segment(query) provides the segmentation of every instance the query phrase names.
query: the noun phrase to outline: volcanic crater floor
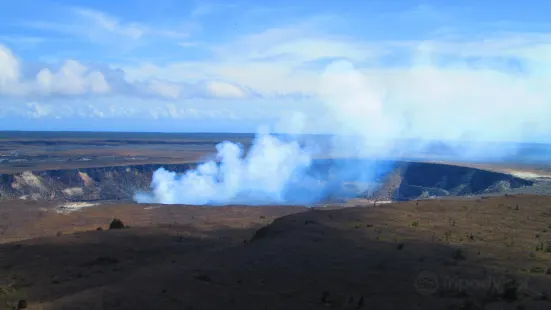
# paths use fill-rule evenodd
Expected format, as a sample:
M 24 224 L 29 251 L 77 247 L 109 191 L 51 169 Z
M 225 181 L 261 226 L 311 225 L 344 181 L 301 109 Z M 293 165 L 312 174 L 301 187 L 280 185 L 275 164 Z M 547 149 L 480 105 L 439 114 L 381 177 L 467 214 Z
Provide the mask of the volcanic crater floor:
M 12 305 L 25 301 L 27 309 L 517 309 L 551 309 L 551 197 L 530 195 L 508 195 L 499 197 L 480 197 L 472 199 L 438 199 L 373 205 L 367 204 L 344 208 L 337 206 L 307 208 L 298 206 L 226 207 L 171 206 L 108 203 L 89 206 L 73 212 L 56 212 L 58 205 L 53 202 L 5 201 L 0 202 L 0 292 L 3 304 Z M 113 218 L 121 219 L 128 228 L 108 229 Z

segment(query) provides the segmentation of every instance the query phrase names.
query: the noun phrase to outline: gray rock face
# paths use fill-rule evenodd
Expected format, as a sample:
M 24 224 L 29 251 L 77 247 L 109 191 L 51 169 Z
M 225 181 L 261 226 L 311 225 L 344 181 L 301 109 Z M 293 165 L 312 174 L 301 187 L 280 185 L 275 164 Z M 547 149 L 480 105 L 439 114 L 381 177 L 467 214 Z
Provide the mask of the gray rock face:
M 415 163 L 405 163 L 398 168 L 400 176 L 400 183 L 395 183 L 392 189 L 392 200 L 407 200 L 419 198 L 428 198 L 434 196 L 461 196 L 481 194 L 504 193 L 512 189 L 534 185 L 533 181 L 520 178 L 507 174 L 468 167 L 430 163 Z
M 153 172 L 161 167 L 176 171 L 184 171 L 189 169 L 193 166 L 189 164 L 175 165 L 160 165 L 153 164 L 149 165 L 121 166 L 108 167 L 75 169 L 50 170 L 46 171 L 26 171 L 22 173 L 6 174 L 0 175 L 0 195 L 4 198 L 16 198 L 32 200 L 56 200 L 79 201 L 106 200 L 130 200 L 136 191 L 147 189 L 150 184 Z

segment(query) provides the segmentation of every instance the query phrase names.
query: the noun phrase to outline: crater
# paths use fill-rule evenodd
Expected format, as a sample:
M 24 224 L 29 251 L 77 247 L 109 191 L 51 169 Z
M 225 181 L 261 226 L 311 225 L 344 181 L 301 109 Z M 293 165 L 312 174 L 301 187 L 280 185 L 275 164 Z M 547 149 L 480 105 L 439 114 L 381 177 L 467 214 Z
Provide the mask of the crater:
M 381 201 L 397 201 L 436 197 L 481 195 L 482 194 L 502 194 L 512 192 L 518 189 L 532 187 L 537 181 L 530 178 L 524 178 L 511 174 L 465 166 L 439 163 L 395 161 L 335 160 L 316 160 L 308 173 L 331 185 L 331 191 L 321 200 L 328 201 L 345 200 L 351 198 L 363 198 Z M 0 175 L 0 197 L 18 199 L 23 196 L 28 200 L 58 200 L 74 202 L 84 202 L 108 200 L 119 200 L 132 201 L 134 194 L 139 191 L 148 190 L 154 171 L 162 167 L 168 170 L 182 173 L 197 166 L 195 164 L 145 164 L 92 168 L 49 170 L 43 171 L 27 171 L 20 173 L 6 174 Z M 344 165 L 352 169 L 338 169 Z

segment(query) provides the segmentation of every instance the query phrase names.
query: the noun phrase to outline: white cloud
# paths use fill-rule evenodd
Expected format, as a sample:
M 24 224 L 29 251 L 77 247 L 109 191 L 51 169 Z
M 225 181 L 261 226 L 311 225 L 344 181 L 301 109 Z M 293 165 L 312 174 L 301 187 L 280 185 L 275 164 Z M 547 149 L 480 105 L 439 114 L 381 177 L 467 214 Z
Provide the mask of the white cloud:
M 144 63 L 137 66 L 124 66 L 129 80 L 141 80 L 153 78 L 158 78 L 177 83 L 182 82 L 192 83 L 198 80 L 207 79 L 229 81 L 233 84 L 252 89 L 264 96 L 269 97 L 280 96 L 286 94 L 306 94 L 311 95 L 317 91 L 316 81 L 322 69 L 319 65 L 307 65 L 311 62 L 336 58 L 343 58 L 358 62 L 377 59 L 377 57 L 387 52 L 386 47 L 361 41 L 348 37 L 329 35 L 323 33 L 323 23 L 333 23 L 335 18 L 325 17 L 306 19 L 297 24 L 284 27 L 274 27 L 255 33 L 243 35 L 230 41 L 203 47 L 209 49 L 216 57 L 208 61 L 180 61 L 169 63 L 164 66 L 159 66 L 153 63 Z M 234 90 L 234 95 L 239 94 Z
M 120 23 L 117 19 L 102 12 L 94 10 L 81 8 L 76 8 L 75 10 L 76 14 L 83 18 L 90 20 L 93 24 L 97 25 L 101 29 L 135 39 L 139 39 L 144 35 L 145 31 L 142 26 L 136 23 L 132 23 L 124 24 Z
M 432 100 L 440 90 L 425 83 L 413 89 L 404 87 L 398 89 L 396 85 L 419 85 L 420 77 L 442 84 L 441 88 L 453 89 L 457 92 L 450 98 L 440 96 L 440 100 L 459 101 L 468 95 L 463 93 L 465 87 L 455 83 L 448 84 L 445 79 L 455 79 L 466 85 L 487 85 L 486 89 L 468 90 L 472 94 L 486 95 L 486 99 L 497 96 L 492 93 L 497 92 L 499 83 L 511 84 L 511 88 L 520 80 L 510 77 L 511 71 L 515 71 L 515 64 L 520 67 L 521 74 L 529 75 L 530 79 L 522 81 L 531 85 L 544 85 L 548 82 L 543 75 L 551 69 L 551 35 L 532 33 L 486 33 L 482 36 L 454 37 L 448 34 L 441 40 L 436 39 L 425 41 L 393 41 L 371 42 L 325 34 L 310 21 L 295 26 L 272 28 L 258 33 L 246 35 L 227 43 L 211 46 L 217 57 L 209 61 L 184 61 L 169 63 L 163 66 L 147 63 L 136 66 L 126 66 L 125 71 L 130 79 L 161 78 L 175 83 L 196 81 L 202 79 L 221 80 L 253 90 L 268 98 L 291 94 L 313 95 L 320 92 L 319 78 L 323 68 L 323 59 L 349 59 L 370 74 L 370 80 L 389 93 L 406 95 L 416 89 L 424 89 L 426 98 Z M 393 57 L 399 56 L 404 62 L 397 67 L 380 67 L 386 56 Z M 238 97 L 242 94 L 232 87 L 232 93 Z M 392 75 L 392 80 L 379 78 Z M 551 97 L 538 86 L 545 96 Z M 412 73 L 417 71 L 415 79 Z M 227 93 L 231 87 L 225 87 Z M 452 96 L 448 91 L 445 96 Z M 427 8 L 421 8 L 424 13 Z
M 129 97 L 139 97 L 162 98 L 166 100 L 178 100 L 184 98 L 229 98 L 240 99 L 247 98 L 253 95 L 252 91 L 235 83 L 225 82 L 212 79 L 206 79 L 202 76 L 188 82 L 182 81 L 172 82 L 166 79 L 156 78 L 152 75 L 144 79 L 129 79 L 124 71 L 114 68 L 104 68 L 100 70 L 92 68 L 72 59 L 66 60 L 57 68 L 46 67 L 39 70 L 35 76 L 23 76 L 21 66 L 18 60 L 7 47 L 0 45 L 0 95 L 7 95 L 25 97 L 44 97 L 67 96 L 76 97 L 89 95 L 102 96 L 108 96 L 123 95 Z M 150 70 L 155 71 L 156 67 L 152 66 Z
M 378 85 L 372 81 L 379 82 L 378 89 L 384 90 L 384 109 L 403 115 L 405 119 L 415 124 L 407 134 L 415 136 L 443 135 L 449 138 L 464 138 L 467 134 L 469 139 L 502 138 L 506 132 L 509 140 L 524 134 L 526 125 L 533 132 L 543 132 L 551 130 L 548 120 L 551 115 L 551 92 L 547 89 L 551 79 L 531 72 L 520 74 L 510 73 L 479 65 L 475 68 L 463 63 L 443 68 L 431 65 L 404 70 L 368 70 L 364 71 L 371 81 L 371 85 Z
M 106 116 L 105 112 L 97 108 L 96 106 L 90 104 L 87 106 L 88 110 L 87 113 L 80 116 L 86 116 L 94 118 L 102 118 Z
M 164 27 L 157 25 L 150 25 L 134 21 L 126 21 L 102 11 L 80 7 L 65 7 L 60 10 L 65 13 L 62 18 L 51 20 L 44 19 L 40 20 L 33 19 L 20 24 L 24 27 L 71 37 L 80 40 L 84 39 L 91 43 L 107 46 L 110 48 L 106 53 L 112 50 L 121 51 L 130 51 L 134 48 L 145 42 L 151 43 L 160 38 L 165 39 L 180 39 L 189 38 L 191 27 L 185 24 L 179 27 Z
M 38 103 L 34 102 L 29 102 L 31 103 L 27 103 L 27 108 L 26 115 L 31 118 L 40 118 L 49 116 L 53 114 L 53 107 L 50 105 L 42 105 Z
M 317 91 L 315 82 L 319 75 L 319 70 L 299 68 L 294 68 L 292 64 L 285 61 L 257 61 L 225 62 L 214 60 L 210 62 L 174 62 L 162 67 L 149 63 L 134 67 L 125 65 L 124 69 L 129 81 L 139 81 L 157 78 L 176 83 L 192 83 L 198 80 L 217 80 L 230 81 L 234 84 L 251 89 L 267 97 L 285 94 L 299 94 L 304 93 L 311 94 Z
M 355 61 L 363 61 L 369 58 L 372 58 L 378 55 L 374 47 L 365 44 L 354 42 L 349 42 L 345 40 L 310 38 L 305 38 L 283 43 L 269 48 L 263 51 L 254 53 L 250 57 L 254 59 L 271 58 L 285 56 L 292 61 L 298 63 L 317 60 L 325 58 L 346 58 Z
M 175 28 L 166 28 L 155 26 L 146 25 L 138 22 L 124 22 L 119 19 L 104 12 L 87 8 L 77 8 L 72 9 L 79 19 L 83 19 L 84 24 L 88 25 L 88 35 L 92 34 L 92 31 L 104 31 L 116 35 L 129 38 L 135 40 L 141 39 L 147 36 L 154 37 L 164 37 L 174 39 L 180 39 L 189 37 L 189 33 L 185 29 L 175 30 Z
M 110 91 L 110 87 L 106 81 L 104 75 L 98 71 L 91 71 L 85 66 L 74 60 L 66 60 L 56 73 L 47 68 L 42 69 L 36 76 L 36 80 L 39 89 L 42 93 L 47 94 L 78 95 L 82 95 L 87 93 L 96 94 L 105 94 Z
M 375 58 L 383 52 L 380 45 L 370 43 L 348 36 L 328 34 L 325 30 L 330 25 L 340 23 L 340 18 L 329 16 L 322 16 L 315 18 L 310 18 L 289 26 L 269 28 L 259 32 L 244 35 L 230 42 L 212 48 L 218 55 L 221 60 L 228 62 L 256 61 L 264 59 L 270 61 L 284 60 L 293 65 L 325 58 L 346 58 L 353 61 L 362 61 Z
M 105 114 L 112 117 L 117 118 L 126 118 L 138 116 L 140 112 L 138 108 L 134 106 L 129 104 L 125 105 L 119 103 L 119 104 L 116 105 L 112 104 L 106 105 L 105 110 Z
M 243 89 L 238 86 L 226 82 L 218 81 L 206 81 L 206 87 L 208 91 L 212 96 L 220 98 L 244 98 L 248 95 Z
M 33 119 L 50 118 L 60 119 L 73 116 L 75 115 L 75 110 L 67 104 L 51 104 L 34 101 L 29 102 L 22 102 L 14 103 L 12 102 L 5 105 L 0 105 L 0 115 L 6 117 L 24 117 Z
M 158 95 L 165 98 L 172 99 L 179 98 L 182 88 L 179 84 L 156 80 L 153 80 L 148 83 L 147 88 L 149 92 L 155 95 Z
M 187 102 L 182 100 L 170 102 L 163 100 L 118 98 L 82 99 L 62 98 L 58 100 L 45 102 L 33 101 L 28 102 L 17 100 L 0 103 L 0 116 L 9 118 L 16 117 L 23 117 L 35 119 L 68 119 L 79 118 L 102 119 L 119 119 L 124 118 L 128 119 L 189 120 L 255 120 L 266 116 L 264 110 L 248 108 L 248 105 L 243 105 L 237 109 L 231 99 L 221 103 L 203 99 L 202 104 L 191 105 Z
M 89 84 L 91 92 L 93 93 L 100 94 L 108 93 L 111 89 L 102 73 L 98 71 L 91 71 L 86 77 L 86 78 Z
M 241 118 L 233 112 L 222 109 L 210 109 L 206 108 L 198 109 L 186 107 L 185 105 L 179 104 L 165 104 L 163 105 L 159 105 L 152 107 L 146 108 L 146 113 L 154 119 L 224 119 L 238 119 Z
M 9 91 L 12 85 L 18 82 L 20 75 L 19 62 L 13 54 L 7 47 L 0 45 L 0 91 Z

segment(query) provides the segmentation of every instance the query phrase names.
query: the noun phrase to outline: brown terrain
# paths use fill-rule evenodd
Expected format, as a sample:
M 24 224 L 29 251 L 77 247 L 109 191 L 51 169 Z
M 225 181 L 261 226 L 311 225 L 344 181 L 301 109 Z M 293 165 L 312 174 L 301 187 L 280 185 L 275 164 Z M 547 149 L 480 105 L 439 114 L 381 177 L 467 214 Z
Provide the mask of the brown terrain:
M 4 242 L 0 247 L 0 271 L 4 280 L 2 291 L 4 300 L 14 303 L 25 299 L 29 309 L 510 309 L 550 309 L 551 302 L 551 197 L 519 195 L 461 200 L 427 200 L 346 208 L 256 207 L 217 207 L 118 205 L 110 204 L 88 208 L 66 214 L 57 213 L 46 205 L 37 208 L 34 202 L 3 203 L 1 216 Z M 116 217 L 130 228 L 109 229 L 109 223 Z
M 167 157 L 159 158 L 150 153 L 144 163 L 133 163 L 126 158 L 104 159 L 111 148 L 102 142 L 100 148 L 84 143 L 67 147 L 71 160 L 62 162 L 60 153 L 48 153 L 51 146 L 14 147 L 7 139 L 2 145 L 5 158 L 26 158 L 27 162 L 9 161 L 1 163 L 0 198 L 0 309 L 147 309 L 501 309 L 551 309 L 551 196 L 535 195 L 548 193 L 549 183 L 545 168 L 483 165 L 400 163 L 382 183 L 382 189 L 373 195 L 338 203 L 330 202 L 313 207 L 297 206 L 222 206 L 147 205 L 133 203 L 131 197 L 133 190 L 146 188 L 157 163 L 176 163 L 173 168 L 182 171 L 197 160 L 192 151 L 176 150 Z M 113 148 L 135 149 L 139 152 L 165 152 L 130 143 L 122 148 L 121 142 L 113 142 Z M 390 199 L 410 200 L 402 202 L 382 203 Z M 84 166 L 78 158 L 89 158 Z M 536 174 L 522 178 L 522 172 Z M 58 138 L 53 147 L 61 149 Z M 520 173 L 512 177 L 510 169 Z M 85 148 L 97 149 L 94 154 Z

